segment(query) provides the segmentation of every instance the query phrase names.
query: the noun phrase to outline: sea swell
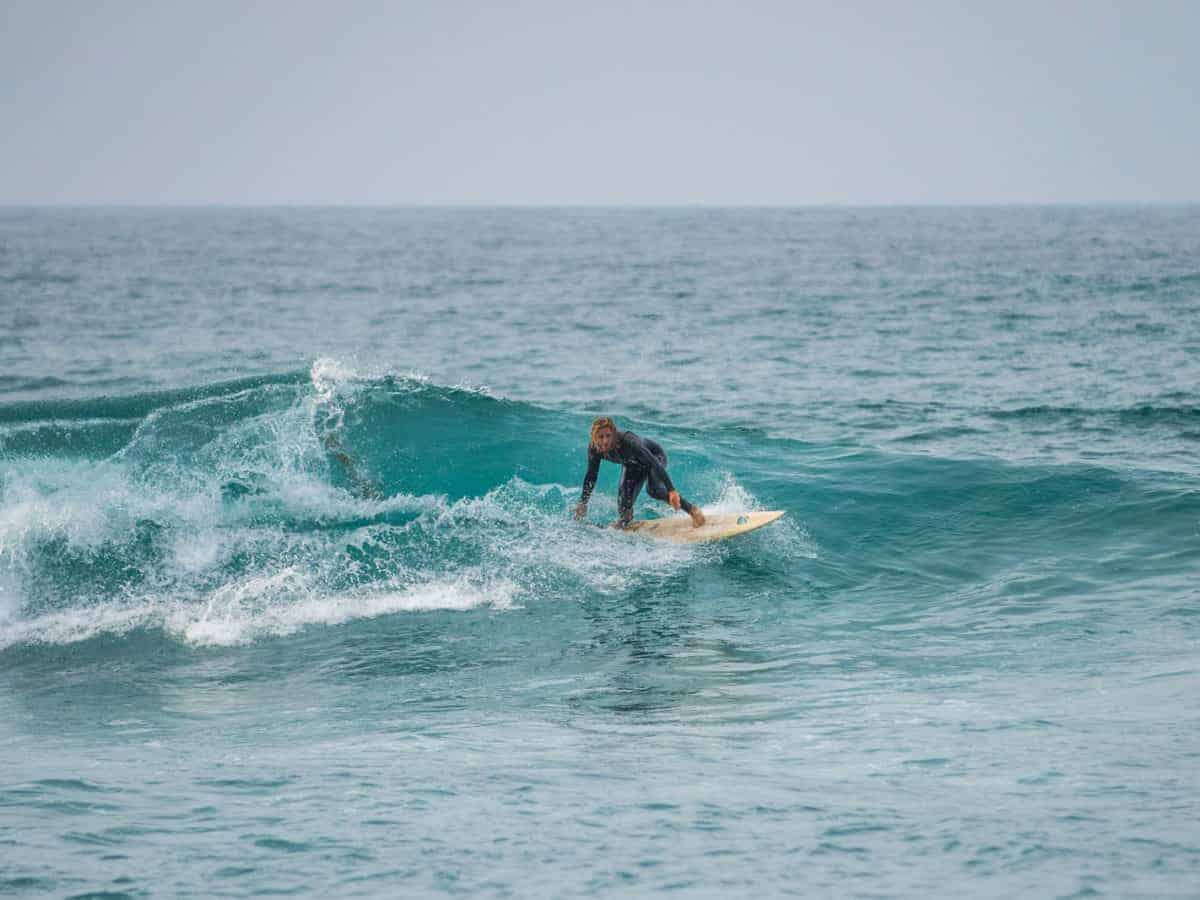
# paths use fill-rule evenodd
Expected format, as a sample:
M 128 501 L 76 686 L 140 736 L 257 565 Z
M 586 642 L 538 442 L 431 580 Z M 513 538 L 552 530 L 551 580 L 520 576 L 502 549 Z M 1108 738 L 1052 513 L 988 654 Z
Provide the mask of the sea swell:
M 914 616 L 983 617 L 1018 593 L 1025 608 L 1069 602 L 1072 597 L 1124 596 L 1148 578 L 1183 587 L 1196 568 L 1200 496 L 1186 477 L 1144 478 L 1097 466 L 1016 464 L 988 458 L 955 459 L 773 438 L 745 427 L 700 431 L 629 419 L 628 425 L 662 438 L 670 449 L 672 474 L 688 494 L 710 508 L 784 508 L 789 518 L 748 541 L 722 546 L 676 547 L 571 522 L 589 415 L 500 398 L 479 387 L 438 385 L 416 374 L 357 372 L 333 360 L 319 359 L 310 370 L 126 397 L 10 404 L 0 412 L 0 648 L 150 631 L 193 645 L 245 643 L 306 628 L 413 611 L 517 608 L 548 603 L 590 602 L 647 590 L 675 573 L 686 581 L 725 565 L 754 567 L 799 603 L 854 602 L 867 590 L 877 608 L 911 608 Z M 593 525 L 612 520 L 614 472 L 607 466 L 592 506 Z M 643 497 L 642 515 L 663 512 Z

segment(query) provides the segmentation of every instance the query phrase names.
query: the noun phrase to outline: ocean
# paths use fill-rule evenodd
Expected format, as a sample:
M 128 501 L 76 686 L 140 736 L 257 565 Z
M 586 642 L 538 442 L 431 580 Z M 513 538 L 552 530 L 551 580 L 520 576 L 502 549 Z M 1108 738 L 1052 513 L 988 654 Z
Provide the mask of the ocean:
M 1200 897 L 1200 207 L 803 208 L 799 209 L 11 208 L 0 209 L 0 894 L 61 897 L 476 896 Z M 590 422 L 598 414 L 664 445 L 680 492 L 711 510 L 785 509 L 781 522 L 728 542 L 683 547 L 612 530 L 617 472 L 605 463 L 586 522 L 574 522 Z M 671 512 L 642 494 L 639 517 Z

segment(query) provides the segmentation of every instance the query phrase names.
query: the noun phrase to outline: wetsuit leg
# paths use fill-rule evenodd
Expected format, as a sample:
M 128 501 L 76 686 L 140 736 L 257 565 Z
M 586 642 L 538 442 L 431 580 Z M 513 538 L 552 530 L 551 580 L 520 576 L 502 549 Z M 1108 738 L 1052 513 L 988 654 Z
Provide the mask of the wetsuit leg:
M 622 470 L 618 488 L 618 505 L 619 521 L 626 526 L 632 519 L 634 502 L 647 478 L 647 471 L 642 468 L 635 468 L 626 465 Z
M 648 495 L 657 500 L 668 502 L 669 491 L 666 484 L 659 479 L 653 472 L 649 472 L 646 485 Z M 646 443 L 665 468 L 667 464 L 667 458 L 665 453 L 659 445 L 647 440 Z M 681 496 L 681 508 L 690 514 L 693 505 Z

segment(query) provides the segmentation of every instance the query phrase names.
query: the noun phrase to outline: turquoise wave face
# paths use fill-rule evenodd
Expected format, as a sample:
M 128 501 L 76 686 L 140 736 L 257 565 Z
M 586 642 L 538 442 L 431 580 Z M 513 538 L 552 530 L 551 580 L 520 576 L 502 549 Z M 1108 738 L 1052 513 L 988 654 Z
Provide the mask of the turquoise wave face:
M 621 423 L 666 444 L 677 485 L 710 509 L 783 508 L 790 516 L 765 532 L 728 545 L 680 548 L 595 527 L 615 517 L 615 466 L 604 465 L 588 525 L 570 519 L 584 467 L 589 418 L 402 375 L 361 376 L 322 359 L 310 371 L 86 403 L 50 401 L 0 407 L 4 446 L 0 530 L 1 646 L 72 642 L 102 634 L 147 630 L 187 644 L 237 643 L 404 611 L 565 603 L 635 593 L 668 577 L 722 572 L 710 590 L 745 590 L 763 576 L 729 563 L 752 560 L 798 603 L 852 602 L 867 589 L 877 604 L 933 604 L 949 614 L 982 616 L 1016 592 L 1025 604 L 1081 593 L 1128 590 L 1141 577 L 1186 579 L 1196 553 L 1182 538 L 1200 514 L 1196 491 L 1168 479 L 1138 480 L 1101 468 L 1024 466 L 989 460 L 950 460 L 797 442 L 739 428 L 701 431 L 628 420 Z M 642 496 L 640 515 L 670 512 Z

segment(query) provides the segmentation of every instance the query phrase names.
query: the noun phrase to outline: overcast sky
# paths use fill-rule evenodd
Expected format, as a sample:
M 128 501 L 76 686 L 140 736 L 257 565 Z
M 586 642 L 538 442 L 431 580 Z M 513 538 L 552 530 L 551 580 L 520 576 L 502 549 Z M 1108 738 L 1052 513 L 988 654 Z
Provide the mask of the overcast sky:
M 742 2 L 421 2 L 77 2 L 0 0 L 0 203 L 447 204 L 834 204 L 1200 201 L 1200 2 L 969 2 L 870 3 Z

